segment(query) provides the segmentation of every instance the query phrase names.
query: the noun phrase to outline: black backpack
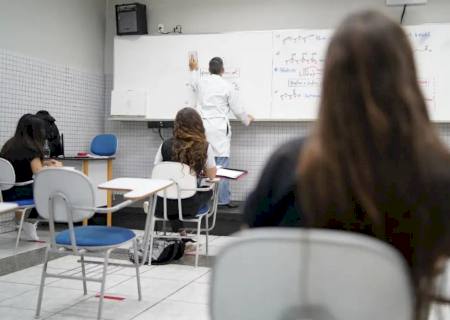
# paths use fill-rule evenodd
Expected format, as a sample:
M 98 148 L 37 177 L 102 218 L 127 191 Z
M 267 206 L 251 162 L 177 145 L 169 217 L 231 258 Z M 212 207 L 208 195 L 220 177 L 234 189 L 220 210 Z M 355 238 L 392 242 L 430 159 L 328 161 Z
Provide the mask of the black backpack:
M 45 124 L 46 140 L 48 141 L 50 149 L 50 154 L 53 158 L 63 154 L 60 134 L 58 128 L 55 123 L 55 119 L 50 115 L 48 111 L 42 110 L 36 113 L 36 116 L 43 120 Z
M 152 262 L 150 263 L 153 265 L 158 265 L 167 264 L 175 260 L 179 260 L 184 255 L 185 245 L 185 241 L 179 238 L 161 238 L 157 239 L 154 239 L 153 244 Z M 143 255 L 142 244 L 138 243 L 138 252 L 138 257 L 139 263 L 142 263 Z M 134 249 L 130 248 L 128 253 L 130 261 L 134 263 Z M 144 264 L 148 264 L 149 256 L 147 254 L 147 259 Z

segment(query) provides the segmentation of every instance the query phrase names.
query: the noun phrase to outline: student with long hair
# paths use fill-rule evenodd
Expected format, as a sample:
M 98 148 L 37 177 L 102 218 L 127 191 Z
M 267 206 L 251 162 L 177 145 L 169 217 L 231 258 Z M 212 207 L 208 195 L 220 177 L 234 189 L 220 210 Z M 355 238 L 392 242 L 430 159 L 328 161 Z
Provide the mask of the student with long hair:
M 163 161 L 170 161 L 179 162 L 188 165 L 193 173 L 198 177 L 205 176 L 211 179 L 215 178 L 216 172 L 216 165 L 212 149 L 206 138 L 205 131 L 201 117 L 195 109 L 191 108 L 183 108 L 177 113 L 174 124 L 173 137 L 165 141 L 160 147 L 156 155 L 154 163 L 155 165 Z M 199 209 L 207 203 L 212 196 L 212 192 L 197 192 L 194 196 L 182 200 L 182 212 L 184 217 L 195 217 L 198 213 Z M 182 222 L 178 220 L 178 204 L 177 200 L 167 200 L 168 217 L 171 221 L 172 228 L 174 232 L 184 231 Z M 156 210 L 157 215 L 161 215 L 163 211 L 163 201 L 158 201 Z
M 45 140 L 45 129 L 44 122 L 35 115 L 29 114 L 25 114 L 19 119 L 14 136 L 5 143 L 0 152 L 0 157 L 9 161 L 12 165 L 14 169 L 16 177 L 16 182 L 23 182 L 32 180 L 34 174 L 41 170 L 45 166 L 61 166 L 60 162 L 53 160 L 44 160 L 43 148 Z M 2 191 L 3 201 L 13 201 L 33 198 L 33 192 L 32 185 L 14 187 L 8 190 Z
M 416 299 L 415 320 L 427 320 L 431 302 L 445 300 L 438 296 L 435 280 L 442 271 L 443 262 L 450 254 L 450 155 L 429 119 L 424 98 L 419 87 L 412 49 L 407 37 L 399 25 L 382 14 L 370 10 L 350 15 L 340 26 L 331 39 L 326 57 L 318 121 L 311 135 L 304 144 L 299 140 L 282 147 L 272 158 L 268 167 L 279 171 L 264 171 L 262 181 L 250 197 L 246 209 L 246 219 L 250 226 L 268 225 L 273 221 L 281 221 L 286 212 L 272 210 L 280 207 L 270 194 L 281 194 L 278 199 L 289 200 L 300 226 L 346 230 L 370 235 L 391 244 L 403 255 L 409 265 Z M 298 171 L 296 185 L 271 184 L 269 180 L 280 181 L 277 176 L 285 176 L 295 169 Z

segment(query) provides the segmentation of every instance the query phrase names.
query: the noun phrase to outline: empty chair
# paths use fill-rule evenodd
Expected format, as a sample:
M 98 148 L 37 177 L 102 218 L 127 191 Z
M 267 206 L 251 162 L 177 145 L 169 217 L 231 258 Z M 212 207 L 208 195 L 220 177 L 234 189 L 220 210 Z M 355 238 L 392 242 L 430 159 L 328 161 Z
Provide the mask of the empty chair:
M 28 181 L 24 182 L 16 182 L 16 177 L 14 169 L 10 162 L 5 159 L 0 158 L 0 201 L 3 201 L 1 191 L 8 190 L 15 186 L 24 186 L 33 184 L 33 180 Z M 20 213 L 20 221 L 16 240 L 15 249 L 17 249 L 20 239 L 22 229 L 25 217 L 28 211 L 34 208 L 34 201 L 31 197 L 31 199 L 26 199 L 14 201 L 18 206 L 18 210 Z
M 49 168 L 41 171 L 35 175 L 34 195 L 36 207 L 40 215 L 49 220 L 50 238 L 50 243 L 46 250 L 36 313 L 36 317 L 39 317 L 40 313 L 46 277 L 82 280 L 85 296 L 87 292 L 87 281 L 101 282 L 100 296 L 97 319 L 101 318 L 109 256 L 114 249 L 132 240 L 136 254 L 137 252 L 136 236 L 133 231 L 125 228 L 100 226 L 92 226 L 74 227 L 74 223 L 90 218 L 96 212 L 106 213 L 116 211 L 132 203 L 129 199 L 112 208 L 95 208 L 95 196 L 94 187 L 88 178 L 81 172 L 66 168 Z M 47 269 L 49 253 L 63 255 L 74 255 L 80 257 L 82 276 L 80 277 L 48 273 Z M 87 277 L 85 270 L 85 256 L 103 257 L 103 271 L 101 279 Z M 136 271 L 138 296 L 141 301 L 141 292 L 139 272 L 139 264 L 135 255 L 135 264 L 119 264 L 123 266 L 134 267 Z M 69 229 L 56 234 L 54 222 L 63 222 L 68 224 Z
M 101 134 L 94 137 L 91 143 L 90 152 L 95 155 L 104 156 L 112 156 L 116 154 L 118 147 L 118 140 L 116 136 L 112 134 Z
M 384 319 L 411 320 L 413 316 L 413 295 L 407 267 L 403 258 L 394 248 L 374 238 L 359 234 L 339 231 L 310 229 L 260 228 L 238 233 L 239 238 L 223 249 L 216 259 L 212 274 L 210 295 L 212 320 L 242 319 L 251 320 L 307 320 L 375 320 Z
M 157 179 L 167 179 L 175 181 L 174 185 L 156 194 L 160 197 L 159 201 L 163 201 L 164 205 L 164 210 L 162 218 L 155 216 L 156 201 L 157 197 L 155 195 L 150 213 L 152 218 L 150 222 L 150 240 L 149 244 L 150 252 L 150 258 L 152 253 L 152 245 L 154 237 L 160 237 L 154 231 L 155 221 L 168 221 L 167 199 L 178 201 L 177 214 L 180 221 L 185 222 L 196 223 L 196 243 L 195 266 L 198 266 L 200 232 L 204 231 L 206 235 L 206 254 L 208 254 L 208 236 L 209 232 L 215 225 L 218 197 L 218 190 L 217 185 L 218 179 L 210 182 L 207 186 L 201 187 L 197 187 L 197 178 L 195 174 L 191 172 L 189 166 L 176 162 L 165 161 L 154 166 L 152 173 L 152 178 Z M 199 210 L 198 214 L 194 217 L 183 215 L 182 200 L 192 197 L 198 192 L 206 192 L 212 190 L 212 195 L 208 204 L 207 208 Z M 144 208 L 146 212 L 150 211 L 147 204 Z M 209 220 L 212 216 L 212 224 L 209 226 Z M 202 220 L 205 224 L 202 229 Z M 144 257 L 146 257 L 147 249 Z

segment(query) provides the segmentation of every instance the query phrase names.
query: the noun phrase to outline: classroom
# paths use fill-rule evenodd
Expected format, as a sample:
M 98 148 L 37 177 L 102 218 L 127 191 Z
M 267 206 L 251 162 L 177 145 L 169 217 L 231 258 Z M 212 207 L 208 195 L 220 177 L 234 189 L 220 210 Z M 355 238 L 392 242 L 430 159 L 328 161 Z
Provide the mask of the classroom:
M 355 320 L 359 319 L 438 320 L 450 319 L 450 100 L 450 0 L 0 0 L 0 319 L 217 320 Z

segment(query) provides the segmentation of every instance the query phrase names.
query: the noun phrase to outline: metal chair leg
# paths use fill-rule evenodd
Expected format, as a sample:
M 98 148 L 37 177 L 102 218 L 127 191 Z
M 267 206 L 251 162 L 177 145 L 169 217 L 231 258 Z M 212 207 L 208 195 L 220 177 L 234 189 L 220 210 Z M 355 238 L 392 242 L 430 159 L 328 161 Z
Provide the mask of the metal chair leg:
M 48 263 L 49 249 L 49 247 L 47 247 L 45 252 L 43 269 L 42 272 L 38 298 L 37 307 L 36 311 L 35 318 L 39 318 L 40 316 L 41 309 L 43 296 L 43 293 L 45 285 L 45 281 Z
M 147 256 L 148 258 L 148 264 L 150 267 L 151 263 L 153 249 L 154 233 L 155 224 L 155 220 L 152 216 L 151 218 L 149 230 L 149 236 L 145 242 L 143 246 L 144 248 L 142 265 L 144 265 L 147 260 Z
M 166 220 L 163 220 L 162 223 L 162 227 L 163 235 L 166 235 Z
M 199 247 L 200 241 L 200 236 L 201 224 L 201 220 L 200 218 L 197 224 L 197 236 L 196 247 L 195 262 L 195 266 L 197 269 L 198 265 L 199 255 L 199 251 L 200 245 Z
M 19 243 L 21 234 L 23 227 L 24 220 L 26 212 L 29 209 L 27 208 L 20 210 L 21 214 L 21 216 L 18 231 L 16 241 L 15 247 L 15 251 L 17 250 Z
M 105 254 L 103 268 L 103 273 L 102 278 L 100 295 L 99 299 L 99 304 L 98 311 L 97 320 L 101 320 L 104 296 L 106 279 L 108 263 L 109 257 L 111 250 L 109 250 L 105 252 Z
M 153 247 L 153 236 L 155 224 L 155 220 L 154 215 L 156 204 L 156 195 L 152 198 L 150 210 L 147 213 L 147 215 L 145 225 L 145 230 L 143 238 L 142 248 L 143 252 L 143 259 L 141 263 L 143 265 L 144 265 L 148 255 L 148 250 L 152 251 Z M 152 252 L 150 252 L 149 266 L 150 264 L 151 266 L 151 256 Z M 150 243 L 150 248 L 149 246 Z
M 135 239 L 133 240 L 134 256 L 135 262 L 134 262 L 136 270 L 137 287 L 138 291 L 138 300 L 141 301 L 142 299 L 141 287 L 140 276 L 140 265 L 138 259 L 138 253 L 137 240 Z
M 87 295 L 87 286 L 85 266 L 84 255 L 81 255 L 80 262 L 81 262 L 81 266 L 83 282 L 83 287 L 84 295 Z
M 205 246 L 206 256 L 208 256 L 208 251 L 209 239 L 208 241 L 209 233 L 209 218 L 210 217 L 206 216 L 205 221 L 206 228 L 205 237 Z

